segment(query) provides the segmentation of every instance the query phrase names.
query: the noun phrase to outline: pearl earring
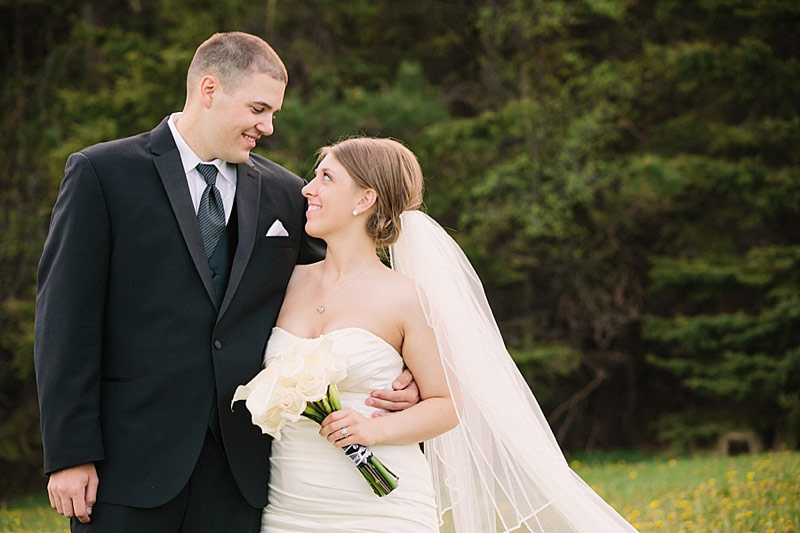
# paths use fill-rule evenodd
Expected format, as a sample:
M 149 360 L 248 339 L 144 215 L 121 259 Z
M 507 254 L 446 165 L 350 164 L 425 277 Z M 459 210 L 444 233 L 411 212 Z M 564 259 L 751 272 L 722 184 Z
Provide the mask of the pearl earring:
M 352 216 L 357 216 L 359 214 L 358 210 L 353 210 L 352 214 L 354 215 Z

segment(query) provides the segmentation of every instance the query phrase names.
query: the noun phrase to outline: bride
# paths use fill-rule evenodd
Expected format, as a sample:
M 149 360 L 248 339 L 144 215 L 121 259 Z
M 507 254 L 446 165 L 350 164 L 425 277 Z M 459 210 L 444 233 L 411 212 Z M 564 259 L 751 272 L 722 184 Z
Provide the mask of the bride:
M 347 377 L 338 385 L 344 409 L 328 416 L 320 426 L 306 419 L 286 425 L 272 445 L 268 507 L 263 512 L 262 532 L 294 531 L 437 531 L 445 518 L 457 532 L 531 531 L 543 533 L 636 531 L 570 470 L 538 405 L 507 352 L 478 279 L 463 253 L 438 224 L 421 212 L 423 178 L 417 159 L 404 145 L 389 139 L 353 138 L 322 149 L 313 180 L 302 191 L 308 202 L 306 232 L 327 242 L 326 260 L 295 268 L 265 354 L 266 364 L 282 350 L 303 339 L 328 339 L 346 361 Z M 398 489 L 378 499 L 341 448 L 357 443 L 365 445 L 400 478 Z M 372 416 L 378 409 L 369 397 L 373 389 L 389 389 L 404 365 L 411 369 L 422 401 L 405 410 L 386 416 Z M 382 265 L 376 247 L 390 246 L 392 269 Z

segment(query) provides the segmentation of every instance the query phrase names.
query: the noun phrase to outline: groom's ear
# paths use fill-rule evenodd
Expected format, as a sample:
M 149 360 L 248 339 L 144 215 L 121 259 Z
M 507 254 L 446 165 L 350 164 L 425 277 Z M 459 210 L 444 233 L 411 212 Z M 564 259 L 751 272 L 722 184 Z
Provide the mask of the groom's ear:
M 213 75 L 206 75 L 200 80 L 199 87 L 200 97 L 202 105 L 206 108 L 210 107 L 214 97 L 221 89 L 221 86 L 217 77 Z

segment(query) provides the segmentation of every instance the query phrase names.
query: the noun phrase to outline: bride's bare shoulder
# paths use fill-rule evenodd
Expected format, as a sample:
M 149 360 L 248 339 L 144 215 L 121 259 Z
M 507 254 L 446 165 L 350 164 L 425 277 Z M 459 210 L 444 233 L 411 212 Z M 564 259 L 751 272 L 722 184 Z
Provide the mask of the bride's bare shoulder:
M 414 280 L 393 270 L 387 268 L 383 283 L 387 299 L 384 303 L 390 303 L 396 309 L 402 312 L 406 316 L 410 313 L 417 314 L 421 314 L 422 310 L 420 304 L 420 289 L 414 281 Z

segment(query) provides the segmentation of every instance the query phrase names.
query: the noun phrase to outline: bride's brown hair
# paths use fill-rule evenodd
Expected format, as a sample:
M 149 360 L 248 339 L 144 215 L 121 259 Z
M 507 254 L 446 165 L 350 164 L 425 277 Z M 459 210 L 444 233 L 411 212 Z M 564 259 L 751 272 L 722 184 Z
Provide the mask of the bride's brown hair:
M 380 246 L 387 246 L 393 244 L 399 236 L 401 228 L 400 214 L 404 211 L 418 209 L 422 203 L 423 191 L 423 175 L 416 156 L 406 147 L 396 140 L 384 138 L 358 137 L 344 140 L 321 149 L 319 153 L 319 160 L 330 154 L 345 168 L 358 187 L 364 189 L 373 189 L 376 193 L 376 201 L 368 215 L 366 226 L 367 234 Z

